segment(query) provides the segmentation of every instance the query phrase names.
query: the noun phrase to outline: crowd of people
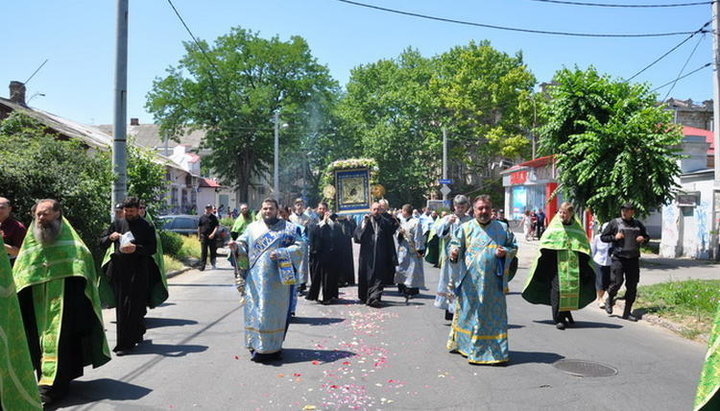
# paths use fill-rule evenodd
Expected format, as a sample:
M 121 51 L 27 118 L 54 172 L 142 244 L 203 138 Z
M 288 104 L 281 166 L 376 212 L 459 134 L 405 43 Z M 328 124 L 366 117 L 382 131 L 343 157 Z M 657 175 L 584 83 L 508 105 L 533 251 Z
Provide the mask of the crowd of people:
M 480 195 L 472 201 L 460 194 L 453 199 L 453 212 L 438 214 L 430 210 L 417 211 L 408 203 L 396 211 L 383 199 L 372 204 L 369 213 L 356 217 L 334 214 L 327 203 L 321 202 L 313 211 L 299 198 L 288 208 L 269 197 L 255 216 L 247 205 L 241 205 L 231 232 L 230 259 L 235 269 L 236 285 L 244 305 L 245 345 L 253 362 L 267 363 L 281 359 L 283 342 L 300 297 L 326 305 L 339 302 L 339 288 L 357 284 L 358 299 L 369 307 L 382 308 L 386 286 L 397 287 L 398 294 L 407 301 L 425 289 L 424 260 L 440 269 L 434 304 L 451 324 L 446 350 L 463 355 L 471 364 L 504 364 L 509 361 L 506 293 L 517 268 L 517 241 L 501 210 L 494 210 L 489 195 Z M 115 308 L 117 321 L 116 356 L 128 355 L 144 340 L 146 309 L 156 307 L 168 298 L 160 239 L 141 201 L 132 197 L 117 205 L 115 218 L 97 240 L 107 251 L 98 274 L 88 249 L 63 214 L 62 205 L 54 199 L 39 200 L 32 209 L 32 223 L 27 229 L 11 216 L 12 206 L 8 199 L 0 197 L 0 224 L 5 252 L 0 255 L 0 306 L 6 312 L 1 325 L 8 345 L 0 353 L 9 352 L 12 375 L 0 373 L 0 404 L 2 409 L 38 409 L 65 396 L 71 380 L 82 375 L 84 366 L 100 367 L 111 359 L 100 308 Z M 554 325 L 561 331 L 574 324 L 572 313 L 595 301 L 611 315 L 619 289 L 626 284 L 623 320 L 638 321 L 631 311 L 639 279 L 639 246 L 649 240 L 645 227 L 635 218 L 632 203 L 621 206 L 621 216 L 606 223 L 590 244 L 570 204 L 565 202 L 540 236 L 538 252 L 521 295 L 529 303 L 549 305 Z M 212 240 L 219 226 L 209 205 L 198 230 L 201 243 Z M 203 248 L 202 268 L 208 256 L 214 268 L 216 262 L 213 247 Z M 358 275 L 356 282 L 352 242 L 359 244 Z

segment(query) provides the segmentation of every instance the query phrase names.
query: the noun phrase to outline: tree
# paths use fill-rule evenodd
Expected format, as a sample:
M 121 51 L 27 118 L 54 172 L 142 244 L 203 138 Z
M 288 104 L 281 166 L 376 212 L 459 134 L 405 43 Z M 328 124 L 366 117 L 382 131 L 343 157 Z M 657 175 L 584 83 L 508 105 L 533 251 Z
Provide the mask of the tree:
M 75 140 L 64 141 L 59 140 L 37 121 L 25 115 L 14 113 L 0 123 L 0 156 L 3 160 L 3 165 L 0 169 L 0 185 L 3 195 L 12 201 L 16 216 L 27 225 L 31 222 L 30 209 L 38 199 L 52 198 L 61 202 L 64 212 L 64 216 L 68 219 L 99 262 L 101 255 L 96 239 L 109 222 L 112 177 L 109 153 L 100 151 L 89 156 L 82 144 Z
M 525 135 L 532 124 L 532 105 L 529 99 L 535 80 L 524 64 L 521 55 L 509 56 L 492 48 L 488 42 L 472 43 L 466 46 L 456 47 L 434 58 L 423 57 L 417 50 L 407 49 L 397 58 L 356 67 L 353 71 L 339 110 L 342 121 L 342 135 L 348 138 L 361 152 L 355 156 L 376 158 L 380 168 L 380 181 L 388 190 L 388 197 L 393 204 L 409 203 L 418 204 L 431 189 L 437 187 L 436 180 L 440 175 L 442 155 L 442 127 L 448 128 L 449 162 L 459 162 L 472 172 L 483 175 L 498 157 L 517 158 L 527 156 L 530 145 Z M 470 189 L 458 181 L 456 186 Z M 481 190 L 490 183 L 483 181 Z
M 434 72 L 432 61 L 420 55 L 417 50 L 407 49 L 397 59 L 383 60 L 354 68 L 347 86 L 347 91 L 338 110 L 342 123 L 341 133 L 359 149 L 355 156 L 375 159 L 380 167 L 379 182 L 387 188 L 387 197 L 391 203 L 399 206 L 404 203 L 419 204 L 424 200 L 423 195 L 435 184 L 434 171 L 441 166 L 441 130 L 438 115 L 438 101 L 436 95 L 430 90 L 429 85 Z
M 498 157 L 513 159 L 528 158 L 530 153 L 530 143 L 526 137 L 533 121 L 532 90 L 536 80 L 523 61 L 521 52 L 511 56 L 492 47 L 488 40 L 479 43 L 471 42 L 467 45 L 455 47 L 436 58 L 436 75 L 433 79 L 432 86 L 449 118 L 446 122 L 456 143 L 456 151 L 468 168 L 475 173 L 483 174 Z
M 205 42 L 185 43 L 186 54 L 176 67 L 170 67 L 166 78 L 157 78 L 149 94 L 146 106 L 160 125 L 161 132 L 168 138 L 174 138 L 187 129 L 203 129 L 207 133 L 202 145 L 212 150 L 214 154 L 205 159 L 223 180 L 237 187 L 239 201 L 247 201 L 249 178 L 268 170 L 273 158 L 273 129 L 271 121 L 276 110 L 281 110 L 282 121 L 292 125 L 283 135 L 283 145 L 294 145 L 305 128 L 308 105 L 315 100 L 330 99 L 337 90 L 337 84 L 330 76 L 326 67 L 317 63 L 304 39 L 295 35 L 285 43 L 277 37 L 262 39 L 255 33 L 236 27 L 228 34 L 217 38 L 211 48 Z
M 647 85 L 614 80 L 591 67 L 586 70 L 564 69 L 555 74 L 543 114 L 548 123 L 540 129 L 540 148 L 546 154 L 554 154 L 558 170 L 559 187 L 564 195 L 583 209 L 588 206 L 602 222 L 617 216 L 620 205 L 628 201 L 633 203 L 641 216 L 646 215 L 650 209 L 669 202 L 678 187 L 674 179 L 681 173 L 677 162 L 680 156 L 678 147 L 682 139 L 680 128 L 672 123 L 672 114 L 657 104 L 657 95 L 649 92 Z
M 161 163 L 159 157 L 149 150 L 143 147 L 130 143 L 127 146 L 127 190 L 128 196 L 135 196 L 144 202 L 150 211 L 154 212 L 160 209 L 164 201 L 163 197 L 166 193 L 167 184 L 165 167 Z

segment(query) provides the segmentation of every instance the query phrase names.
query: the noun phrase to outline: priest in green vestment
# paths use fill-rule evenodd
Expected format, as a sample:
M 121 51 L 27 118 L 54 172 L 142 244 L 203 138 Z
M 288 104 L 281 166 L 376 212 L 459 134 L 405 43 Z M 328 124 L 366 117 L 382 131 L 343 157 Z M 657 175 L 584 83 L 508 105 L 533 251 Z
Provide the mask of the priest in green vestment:
M 523 298 L 533 304 L 551 305 L 553 321 L 558 329 L 563 330 L 570 324 L 575 324 L 571 311 L 581 309 L 593 301 L 595 297 L 595 276 L 591 261 L 590 245 L 586 235 L 579 222 L 574 216 L 573 206 L 566 201 L 560 207 L 558 213 L 553 219 L 540 239 L 539 253 L 531 266 L 528 279 L 522 294 Z
M 42 410 L 37 384 L 31 361 L 11 269 L 7 253 L 0 253 L 0 314 L 0 367 L 0 410 Z M 0 235 L 0 250 L 4 250 L 4 243 Z
M 100 367 L 111 359 L 105 335 L 96 282 L 95 264 L 90 252 L 67 220 L 63 218 L 60 203 L 51 199 L 37 201 L 32 210 L 33 221 L 24 240 L 14 266 L 13 273 L 33 365 L 39 375 L 39 384 L 41 400 L 45 405 L 57 401 L 67 393 L 70 381 L 83 375 L 84 366 Z
M 696 411 L 720 410 L 720 395 L 718 392 L 720 388 L 720 309 L 718 309 L 708 342 L 708 349 L 706 354 L 705 361 L 697 389 L 693 410 Z

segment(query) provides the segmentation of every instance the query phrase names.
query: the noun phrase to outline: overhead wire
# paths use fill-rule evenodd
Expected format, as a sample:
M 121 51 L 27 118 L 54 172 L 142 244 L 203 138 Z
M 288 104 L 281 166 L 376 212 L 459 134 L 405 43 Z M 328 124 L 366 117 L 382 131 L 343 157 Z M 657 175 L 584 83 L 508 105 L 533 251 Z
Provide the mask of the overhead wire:
M 675 79 L 661 85 L 655 88 L 650 91 L 651 93 L 659 90 L 667 86 L 685 78 L 703 69 L 712 65 L 714 63 L 710 62 L 709 62 L 701 66 L 690 72 L 678 77 Z
M 615 8 L 664 8 L 687 7 L 693 6 L 708 5 L 712 4 L 712 1 L 704 1 L 680 3 L 658 4 L 623 4 L 601 3 L 584 2 L 561 0 L 529 0 L 532 1 L 565 5 L 578 6 L 598 7 Z
M 706 33 L 705 28 L 710 25 L 712 21 L 707 21 L 702 27 L 691 34 L 686 38 L 665 53 L 624 81 L 626 82 L 630 81 L 648 69 L 662 60 L 696 35 L 700 33 Z
M 678 74 L 678 78 L 680 77 L 689 63 L 691 58 L 692 58 L 704 36 L 699 38 L 699 41 L 698 41 L 688 57 L 680 70 Z M 666 100 L 669 95 L 672 91 L 677 83 L 677 79 L 673 82 L 672 86 L 668 91 L 662 101 Z
M 521 28 L 495 25 L 467 21 L 434 16 L 412 12 L 378 6 L 350 0 L 334 0 L 342 3 L 396 14 L 449 23 L 507 31 L 537 34 L 554 35 L 572 37 L 611 38 L 638 38 L 661 37 L 684 35 L 688 35 L 694 33 L 689 31 L 677 32 L 645 33 L 585 33 L 543 30 Z

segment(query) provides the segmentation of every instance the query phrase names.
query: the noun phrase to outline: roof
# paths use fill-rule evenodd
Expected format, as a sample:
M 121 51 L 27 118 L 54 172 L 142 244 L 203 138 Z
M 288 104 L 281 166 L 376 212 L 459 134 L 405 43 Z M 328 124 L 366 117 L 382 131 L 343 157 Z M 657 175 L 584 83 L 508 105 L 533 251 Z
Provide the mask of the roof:
M 137 144 L 155 150 L 164 148 L 165 142 L 160 134 L 160 126 L 156 124 L 142 124 L 138 125 L 128 125 L 127 128 L 128 135 L 134 137 Z M 185 134 L 179 137 L 179 142 L 171 140 L 167 141 L 168 148 L 172 149 L 176 146 L 183 145 L 193 150 L 198 150 L 203 139 L 206 133 L 204 130 L 193 130 L 187 129 Z M 113 125 L 100 125 L 99 128 L 110 134 L 112 133 Z
M 704 137 L 707 143 L 709 143 L 709 147 L 707 153 L 709 155 L 714 155 L 714 135 L 713 131 L 687 126 L 683 126 L 683 136 L 697 136 Z
M 203 177 L 199 177 L 199 187 L 219 188 L 223 186 L 216 181 L 212 179 Z
M 18 104 L 8 99 L 0 97 L 0 104 L 5 106 L 13 111 L 22 113 L 38 121 L 59 134 L 73 139 L 77 139 L 87 146 L 103 150 L 111 150 L 113 143 L 112 133 L 106 133 L 101 127 L 88 125 L 76 122 L 39 109 L 29 107 Z M 174 161 L 167 157 L 156 153 L 153 159 L 156 163 L 169 166 L 184 171 L 183 167 Z
M 545 166 L 549 164 L 553 161 L 554 157 L 552 154 L 547 156 L 541 157 L 517 164 L 507 169 L 500 172 L 500 174 L 506 174 L 530 168 L 537 168 Z

